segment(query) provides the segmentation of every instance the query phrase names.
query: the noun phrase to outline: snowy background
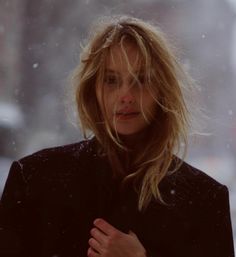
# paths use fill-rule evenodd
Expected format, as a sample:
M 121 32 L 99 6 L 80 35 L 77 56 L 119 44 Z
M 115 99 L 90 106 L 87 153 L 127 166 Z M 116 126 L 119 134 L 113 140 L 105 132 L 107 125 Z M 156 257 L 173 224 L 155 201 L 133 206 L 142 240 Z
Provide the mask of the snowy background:
M 68 81 L 68 76 L 79 60 L 80 42 L 84 40 L 89 26 L 96 16 L 123 13 L 157 22 L 164 31 L 169 35 L 169 39 L 180 49 L 181 61 L 201 87 L 201 102 L 210 118 L 207 124 L 207 130 L 212 135 L 197 138 L 191 142 L 187 160 L 194 165 L 228 186 L 230 193 L 231 214 L 234 232 L 236 236 L 236 87 L 236 0 L 131 0 L 127 1 L 117 0 L 80 0 L 0 0 L 0 195 L 1 193 L 12 161 L 42 148 L 79 141 L 82 137 L 77 126 L 72 102 L 70 98 L 70 85 Z

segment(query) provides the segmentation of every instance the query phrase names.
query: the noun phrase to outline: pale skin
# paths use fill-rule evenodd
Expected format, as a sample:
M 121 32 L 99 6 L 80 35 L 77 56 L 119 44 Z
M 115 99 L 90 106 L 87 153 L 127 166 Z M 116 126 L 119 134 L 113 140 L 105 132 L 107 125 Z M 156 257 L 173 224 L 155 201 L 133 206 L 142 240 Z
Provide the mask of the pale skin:
M 156 107 L 156 102 L 150 94 L 146 87 L 142 83 L 142 72 L 139 71 L 137 60 L 139 53 L 137 47 L 129 43 L 125 43 L 125 46 L 128 60 L 134 73 L 140 78 L 140 85 L 134 82 L 134 80 L 128 68 L 127 61 L 121 49 L 120 45 L 113 46 L 111 50 L 113 56 L 108 56 L 105 69 L 105 79 L 103 83 L 96 86 L 96 93 L 99 104 L 101 107 L 105 104 L 105 109 L 106 115 L 111 127 L 121 135 L 127 136 L 131 136 L 141 131 L 148 126 L 147 121 L 143 115 L 144 112 L 147 119 L 151 117 Z M 137 115 L 123 117 L 117 113 L 125 113 L 127 112 L 135 113 Z M 102 97 L 102 92 L 103 90 L 104 97 Z
M 89 240 L 89 244 L 90 246 L 87 252 L 88 257 L 142 257 L 146 257 L 146 252 L 144 248 L 135 233 L 131 231 L 127 234 L 117 229 L 103 219 L 96 219 L 94 222 L 94 228 L 90 230 L 91 237 Z

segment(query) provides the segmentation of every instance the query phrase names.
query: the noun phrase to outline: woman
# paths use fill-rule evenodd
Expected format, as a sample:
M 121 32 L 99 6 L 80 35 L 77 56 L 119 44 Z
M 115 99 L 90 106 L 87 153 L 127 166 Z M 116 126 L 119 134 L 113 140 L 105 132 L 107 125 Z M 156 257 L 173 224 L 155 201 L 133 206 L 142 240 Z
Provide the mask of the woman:
M 13 163 L 3 194 L 1 203 L 2 253 L 14 256 L 57 256 L 70 257 L 74 256 L 109 257 L 133 256 L 174 257 L 234 257 L 228 193 L 227 187 L 183 161 L 187 140 L 187 130 L 189 126 L 189 112 L 184 97 L 188 77 L 183 72 L 160 30 L 142 20 L 130 17 L 115 17 L 99 22 L 100 26 L 95 30 L 81 56 L 81 63 L 74 73 L 73 80 L 76 87 L 76 96 L 78 111 L 83 131 L 87 139 L 87 132 L 94 136 L 79 143 L 42 150 Z M 182 159 L 178 158 L 177 155 L 184 146 Z

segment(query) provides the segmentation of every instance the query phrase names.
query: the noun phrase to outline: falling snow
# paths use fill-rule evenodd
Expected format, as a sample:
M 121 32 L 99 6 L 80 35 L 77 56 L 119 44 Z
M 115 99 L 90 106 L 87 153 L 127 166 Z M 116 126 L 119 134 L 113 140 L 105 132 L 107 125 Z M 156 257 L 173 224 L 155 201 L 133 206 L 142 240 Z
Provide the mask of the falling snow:
M 35 69 L 39 67 L 39 64 L 38 63 L 34 63 L 33 66 L 34 70 Z
M 66 3 L 57 5 L 55 0 L 53 14 L 47 11 L 35 17 L 26 25 L 18 19 L 25 21 L 23 5 L 19 8 L 12 8 L 11 19 L 1 20 L 0 31 L 2 38 L 0 50 L 1 59 L 0 64 L 0 114 L 0 140 L 5 140 L 0 146 L 4 151 L 0 153 L 0 171 L 2 184 L 0 190 L 2 190 L 8 174 L 9 167 L 14 159 L 49 145 L 57 145 L 77 140 L 80 136 L 78 130 L 71 127 L 64 115 L 64 108 L 61 90 L 66 88 L 65 81 L 69 72 L 78 62 L 74 57 L 78 50 L 81 39 L 94 17 L 103 14 L 105 1 L 96 1 L 87 0 L 76 2 L 70 5 Z M 139 0 L 138 3 L 142 3 L 141 12 L 139 5 L 124 4 L 123 11 L 139 16 L 143 14 L 155 23 L 166 26 L 170 32 L 170 39 L 177 38 L 184 59 L 184 68 L 189 71 L 201 86 L 200 100 L 204 103 L 198 107 L 206 110 L 210 117 L 207 121 L 207 132 L 213 132 L 211 136 L 199 138 L 189 148 L 190 152 L 188 162 L 201 169 L 224 184 L 228 185 L 232 201 L 231 207 L 233 223 L 236 224 L 236 191 L 235 160 L 236 142 L 235 99 L 236 91 L 235 87 L 236 55 L 236 0 L 218 1 L 198 1 L 193 5 L 184 4 L 184 1 L 165 1 L 157 1 L 156 6 L 159 15 L 154 10 L 150 10 L 150 1 Z M 107 1 L 110 6 L 109 13 L 118 6 L 122 12 L 122 6 L 119 1 L 113 1 L 112 5 Z M 13 1 L 5 1 L 3 7 L 13 7 Z M 162 2 L 164 3 L 165 15 L 161 15 Z M 168 194 L 175 195 L 175 190 L 171 189 Z M 40 4 L 43 10 L 46 0 Z M 223 1 L 225 6 L 229 8 L 220 8 Z M 47 100 L 42 100 L 44 95 L 48 95 Z M 190 15 L 179 15 L 181 11 Z M 111 38 L 107 38 L 107 44 L 111 43 Z M 23 171 L 23 164 L 19 162 L 18 163 Z M 5 152 L 5 148 L 11 150 L 9 153 Z M 71 15 L 63 15 L 57 19 L 61 13 Z M 181 143 L 181 151 L 185 145 Z M 74 153 L 79 155 L 79 149 Z M 6 136 L 1 137 L 3 131 Z M 52 257 L 59 257 L 55 253 Z M 198 17 L 198 22 L 193 18 Z M 56 188 L 52 188 L 53 193 Z

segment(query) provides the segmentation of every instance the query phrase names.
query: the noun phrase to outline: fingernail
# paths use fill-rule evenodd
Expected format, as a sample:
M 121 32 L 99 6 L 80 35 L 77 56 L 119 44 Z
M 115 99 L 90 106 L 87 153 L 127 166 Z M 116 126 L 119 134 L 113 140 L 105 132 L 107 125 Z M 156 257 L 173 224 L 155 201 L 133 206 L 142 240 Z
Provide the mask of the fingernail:
M 94 220 L 94 223 L 95 225 L 102 219 L 98 218 Z

